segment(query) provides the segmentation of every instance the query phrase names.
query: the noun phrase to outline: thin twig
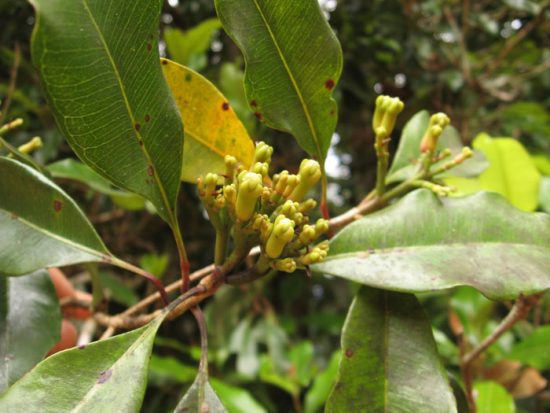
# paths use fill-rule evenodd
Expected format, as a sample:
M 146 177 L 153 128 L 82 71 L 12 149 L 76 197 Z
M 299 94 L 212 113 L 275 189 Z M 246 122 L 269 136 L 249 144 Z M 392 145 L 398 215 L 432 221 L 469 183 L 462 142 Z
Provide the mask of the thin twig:
M 13 64 L 10 73 L 10 80 L 8 88 L 6 97 L 3 103 L 2 109 L 0 113 L 0 125 L 7 115 L 12 98 L 15 91 L 18 71 L 20 63 L 21 51 L 18 43 L 15 43 L 14 58 Z

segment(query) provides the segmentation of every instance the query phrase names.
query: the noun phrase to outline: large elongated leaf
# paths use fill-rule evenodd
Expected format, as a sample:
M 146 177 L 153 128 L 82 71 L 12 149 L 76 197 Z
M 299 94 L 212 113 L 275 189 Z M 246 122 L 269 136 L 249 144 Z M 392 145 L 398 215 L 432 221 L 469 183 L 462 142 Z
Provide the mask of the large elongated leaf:
M 183 134 L 181 120 L 161 71 L 158 50 L 158 21 L 162 0 L 137 0 L 130 2 L 103 0 L 30 0 L 36 9 L 36 21 L 32 45 L 33 61 L 40 71 L 44 87 L 58 125 L 79 157 L 97 172 L 121 187 L 142 195 L 153 203 L 161 216 L 173 226 L 176 222 L 174 210 L 179 189 L 182 160 Z
M 420 305 L 414 295 L 398 293 L 361 287 L 351 306 L 342 332 L 342 356 L 335 385 L 326 405 L 326 413 L 353 412 L 412 412 L 447 413 L 456 412 L 456 405 L 452 391 L 446 380 L 444 369 L 439 360 L 430 325 Z
M 291 133 L 309 154 L 324 161 L 337 120 L 337 106 L 331 95 L 340 75 L 342 66 L 342 53 L 338 42 L 326 21 L 316 0 L 215 0 L 218 15 L 224 28 L 243 52 L 246 63 L 245 86 L 250 105 L 256 116 L 272 127 Z
M 36 364 L 43 359 L 49 349 L 59 340 L 61 324 L 61 316 L 58 298 L 48 273 L 44 269 L 22 277 L 0 277 L 0 361 L 0 392 L 11 385 Z
M 225 169 L 224 156 L 229 155 L 235 156 L 247 169 L 252 164 L 254 157 L 254 143 L 250 138 L 244 126 L 236 115 L 228 101 L 214 85 L 199 73 L 169 60 L 163 58 L 162 65 L 164 75 L 173 93 L 185 125 L 184 159 L 182 173 L 182 179 L 189 182 L 195 183 L 198 177 L 209 172 L 224 173 Z
M 523 294 L 528 295 L 550 288 L 550 216 L 543 213 L 528 213 L 517 210 L 506 202 L 500 195 L 484 192 L 462 198 L 440 199 L 427 190 L 418 190 L 410 194 L 393 206 L 364 218 L 348 226 L 333 238 L 329 255 L 325 261 L 313 267 L 314 271 L 342 277 L 372 286 L 391 290 L 411 292 L 431 291 L 462 285 L 473 286 L 491 299 L 510 299 Z
M 22 275 L 48 266 L 60 266 L 83 262 L 109 260 L 110 254 L 85 216 L 73 200 L 58 186 L 30 167 L 8 158 L 0 158 L 0 198 L 0 275 Z
M 159 317 L 144 327 L 109 339 L 93 343 L 83 348 L 75 348 L 55 354 L 44 361 L 10 388 L 0 398 L 0 411 L 9 412 L 20 412 L 33 410 L 39 407 L 40 412 L 48 413 L 83 412 L 107 412 L 128 413 L 139 412 L 146 385 L 147 371 L 154 338 L 163 317 Z

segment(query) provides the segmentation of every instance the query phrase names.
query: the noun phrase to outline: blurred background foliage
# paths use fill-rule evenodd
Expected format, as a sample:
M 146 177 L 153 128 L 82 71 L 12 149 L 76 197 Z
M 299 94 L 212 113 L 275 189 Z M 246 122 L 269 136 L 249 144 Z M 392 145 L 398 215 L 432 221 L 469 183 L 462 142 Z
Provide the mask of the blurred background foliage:
M 526 148 L 533 163 L 542 175 L 539 208 L 550 212 L 550 1 L 539 0 L 425 0 L 319 0 L 326 16 L 341 42 L 344 55 L 344 72 L 335 94 L 339 104 L 339 124 L 327 161 L 331 213 L 335 215 L 354 205 L 372 189 L 376 167 L 370 123 L 375 97 L 381 93 L 400 97 L 407 104 L 397 129 L 402 128 L 406 120 L 422 109 L 447 112 L 465 144 L 482 132 L 514 139 Z M 331 387 L 339 358 L 339 335 L 355 286 L 341 280 L 312 279 L 302 272 L 263 280 L 242 288 L 224 288 L 205 305 L 209 328 L 212 385 L 231 412 L 315 412 L 321 409 Z M 177 256 L 167 226 L 157 219 L 143 199 L 111 187 L 105 180 L 71 164 L 72 152 L 54 125 L 29 56 L 29 42 L 34 21 L 33 10 L 25 0 L 0 0 L 0 95 L 4 120 L 22 117 L 26 126 L 8 136 L 10 143 L 18 146 L 38 134 L 45 144 L 34 156 L 41 163 L 54 163 L 49 170 L 79 202 L 114 253 L 147 269 L 167 282 L 177 279 Z M 222 90 L 255 140 L 264 140 L 275 146 L 273 168 L 295 170 L 304 154 L 290 136 L 268 129 L 257 121 L 248 107 L 242 84 L 244 65 L 239 51 L 220 27 L 211 0 L 168 0 L 161 15 L 161 54 L 201 72 Z M 550 326 L 549 300 L 547 296 L 536 309 L 533 318 L 519 324 L 496 343 L 476 365 L 476 390 L 482 399 L 504 412 L 515 411 L 534 412 L 550 411 L 548 390 Z M 452 379 L 460 382 L 459 351 L 455 335 L 464 330 L 466 347 L 480 342 L 506 313 L 509 303 L 492 303 L 472 289 L 460 288 L 446 294 L 422 295 L 422 301 L 433 322 L 435 337 Z M 143 412 L 170 412 L 195 375 L 199 355 L 197 330 L 191 316 L 162 327 L 151 363 L 151 377 Z M 202 212 L 194 185 L 184 185 L 181 211 L 185 237 L 194 270 L 211 262 L 214 233 Z M 102 267 L 99 274 L 109 297 L 109 311 L 118 312 L 152 290 L 141 281 Z M 89 274 L 69 269 L 74 284 L 90 289 Z

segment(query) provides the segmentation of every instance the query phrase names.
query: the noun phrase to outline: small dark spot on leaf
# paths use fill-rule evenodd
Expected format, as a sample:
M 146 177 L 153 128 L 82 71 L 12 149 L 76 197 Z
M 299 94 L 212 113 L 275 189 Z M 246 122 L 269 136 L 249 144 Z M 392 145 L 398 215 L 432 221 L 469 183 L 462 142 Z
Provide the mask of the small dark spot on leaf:
M 139 145 L 142 146 L 144 145 L 142 144 L 144 144 L 142 139 L 139 139 L 138 142 Z
M 330 114 L 332 117 L 335 113 L 335 110 L 332 109 L 330 112 Z
M 222 105 L 222 109 L 225 111 L 229 110 L 229 106 L 230 106 L 228 102 L 223 102 Z
M 87 347 L 86 346 L 85 344 L 81 344 L 80 346 L 79 344 L 77 348 L 81 350 L 83 350 Z
M 111 369 L 107 369 L 109 370 L 102 371 L 97 381 L 98 384 L 102 384 L 106 382 L 112 375 L 112 371 Z
M 150 51 L 152 50 L 152 45 L 151 43 L 147 43 L 147 51 L 151 52 Z
M 144 118 L 145 122 L 149 122 L 151 118 L 149 114 L 146 114 Z
M 262 118 L 263 118 L 261 113 L 259 112 L 255 112 L 254 115 L 258 120 L 262 120 Z
M 135 130 L 139 132 L 141 127 L 142 126 L 138 123 L 135 123 L 134 128 L 135 126 Z
M 14 213 L 11 213 L 10 217 L 13 221 L 14 220 L 18 219 L 18 215 Z
M 106 263 L 111 263 L 112 261 L 111 257 L 110 257 L 107 255 L 103 255 L 101 258 L 102 261 Z
M 250 103 L 251 106 L 253 107 L 257 107 L 257 102 L 256 100 L 252 100 Z
M 54 207 L 55 212 L 59 213 L 61 210 L 63 205 L 61 201 L 59 200 L 54 200 L 53 205 L 53 209 Z
M 154 167 L 151 165 L 149 165 L 147 169 L 147 172 L 148 176 L 154 176 Z
M 353 349 L 350 348 L 346 349 L 345 354 L 345 355 L 347 358 L 351 358 L 352 357 L 354 353 Z
M 191 74 L 186 74 L 185 79 L 185 81 L 189 82 L 193 79 L 192 78 Z
M 168 61 L 163 59 L 161 62 L 163 65 L 167 65 L 168 63 Z
M 327 79 L 325 83 L 325 88 L 329 90 L 332 90 L 334 88 L 335 84 L 334 80 L 330 79 Z

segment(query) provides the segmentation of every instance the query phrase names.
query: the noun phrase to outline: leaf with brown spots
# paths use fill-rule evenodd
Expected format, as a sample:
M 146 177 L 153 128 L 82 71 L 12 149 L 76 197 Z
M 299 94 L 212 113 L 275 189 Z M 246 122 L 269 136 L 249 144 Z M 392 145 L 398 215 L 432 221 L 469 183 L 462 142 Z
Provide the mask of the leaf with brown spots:
M 414 295 L 398 293 L 362 287 L 358 292 L 350 308 L 342 332 L 342 347 L 344 354 L 340 361 L 336 382 L 326 405 L 325 413 L 356 412 L 382 413 L 389 412 L 446 413 L 456 412 L 456 405 L 452 391 L 447 381 L 445 371 L 439 359 L 430 324 Z
M 211 82 L 197 72 L 164 58 L 162 67 L 166 80 L 171 88 L 185 125 L 185 136 L 183 157 L 182 180 L 195 183 L 198 177 L 209 172 L 224 173 L 225 169 L 224 159 L 225 155 L 232 155 L 246 167 L 250 167 L 254 157 L 254 145 L 245 128 L 224 96 Z
M 104 340 L 92 343 L 83 349 L 75 348 L 55 354 L 39 364 L 0 396 L 0 412 L 10 412 L 35 411 L 38 405 L 40 413 L 98 412 L 139 413 L 146 386 L 149 361 L 156 332 L 164 319 L 163 315 L 144 327 Z

